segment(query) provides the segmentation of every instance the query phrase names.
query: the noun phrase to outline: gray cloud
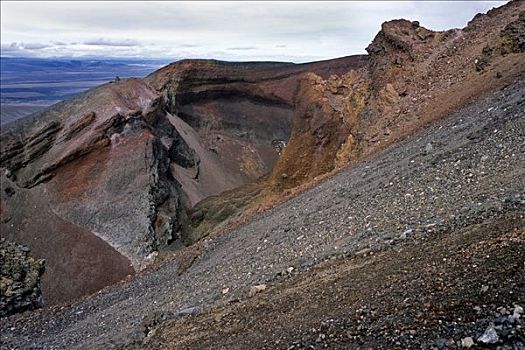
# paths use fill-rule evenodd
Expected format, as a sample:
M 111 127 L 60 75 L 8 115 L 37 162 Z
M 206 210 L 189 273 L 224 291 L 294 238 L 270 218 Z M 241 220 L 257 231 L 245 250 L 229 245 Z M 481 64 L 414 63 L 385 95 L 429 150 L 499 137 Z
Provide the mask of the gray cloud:
M 123 47 L 128 47 L 137 46 L 140 44 L 136 41 L 131 39 L 117 40 L 111 40 L 103 38 L 98 38 L 100 39 L 90 40 L 83 43 L 84 45 L 97 46 L 104 46 Z
M 30 56 L 28 57 L 38 56 L 40 51 L 50 48 L 52 45 L 48 44 L 38 43 L 20 43 L 14 42 L 10 44 L 2 44 L 0 47 L 0 51 L 2 56 Z
M 257 47 L 253 46 L 245 46 L 243 47 L 231 47 L 226 49 L 228 50 L 239 51 L 254 50 L 258 49 Z
M 180 44 L 176 47 L 183 48 L 195 48 L 200 47 L 200 45 L 194 44 Z
M 404 18 L 420 21 L 421 25 L 436 30 L 441 30 L 464 26 L 477 12 L 485 12 L 492 7 L 502 5 L 505 1 L 422 1 L 270 2 L 83 2 L 78 1 L 42 2 L 2 2 L 1 42 L 36 42 L 49 47 L 27 49 L 22 47 L 2 49 L 2 54 L 38 55 L 42 57 L 89 57 L 98 56 L 158 58 L 213 58 L 231 60 L 284 60 L 297 62 L 330 58 L 362 53 L 378 31 L 382 22 L 396 18 Z
M 2 54 L 2 55 L 11 54 L 15 52 L 19 52 L 20 50 L 20 49 L 16 43 L 11 43 L 13 44 L 5 45 L 7 44 L 3 44 L 0 46 L 0 50 Z
M 50 45 L 49 44 L 35 43 L 21 43 L 21 47 L 24 49 L 29 50 L 39 50 L 50 47 Z

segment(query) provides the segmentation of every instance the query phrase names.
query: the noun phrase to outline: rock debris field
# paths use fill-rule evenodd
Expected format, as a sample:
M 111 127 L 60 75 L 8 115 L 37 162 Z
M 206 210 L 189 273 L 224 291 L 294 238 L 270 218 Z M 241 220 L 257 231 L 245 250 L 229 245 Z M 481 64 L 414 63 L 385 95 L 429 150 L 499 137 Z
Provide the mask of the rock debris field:
M 507 88 L 480 99 L 412 136 L 346 169 L 312 189 L 264 213 L 251 222 L 229 232 L 210 236 L 192 265 L 181 272 L 176 259 L 131 280 L 110 287 L 74 305 L 38 311 L 1 320 L 2 349 L 97 349 L 147 347 L 154 348 L 290 349 L 311 348 L 355 349 L 462 348 L 524 349 L 525 264 L 525 80 L 521 78 Z

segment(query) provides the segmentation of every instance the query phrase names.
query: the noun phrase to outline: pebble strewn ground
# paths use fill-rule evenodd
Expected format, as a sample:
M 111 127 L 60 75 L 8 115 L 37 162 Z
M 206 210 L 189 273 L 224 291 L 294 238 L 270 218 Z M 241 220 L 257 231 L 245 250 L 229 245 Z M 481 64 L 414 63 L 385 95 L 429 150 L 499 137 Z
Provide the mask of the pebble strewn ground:
M 393 250 L 409 242 L 417 248 L 417 242 L 462 230 L 506 218 L 515 224 L 522 225 L 525 206 L 525 81 L 521 79 L 513 85 L 453 114 L 450 118 L 435 124 L 410 138 L 342 172 L 313 189 L 267 212 L 255 220 L 229 233 L 209 239 L 204 251 L 188 270 L 179 276 L 175 262 L 169 262 L 157 270 L 122 285 L 113 286 L 75 306 L 1 321 L 2 348 L 72 349 L 77 348 L 110 348 L 134 343 L 143 345 L 144 340 L 158 323 L 181 315 L 205 314 L 226 303 L 245 300 L 254 285 L 279 285 L 287 281 L 290 275 L 297 275 L 326 260 L 365 256 L 376 251 Z M 479 304 L 483 317 L 478 328 L 485 328 L 487 340 L 495 336 L 488 328 L 492 323 L 498 337 L 505 337 L 504 332 L 522 332 L 515 337 L 523 340 L 522 321 L 512 315 L 521 315 L 525 293 L 523 280 L 516 280 L 510 287 L 514 294 L 507 305 L 496 305 L 506 309 L 488 309 Z M 297 334 L 298 339 L 284 339 L 271 346 L 278 348 L 311 347 L 338 347 L 325 342 L 330 332 L 315 332 L 315 336 Z M 432 340 L 436 348 L 474 345 L 483 343 L 476 332 L 470 339 L 440 338 Z M 404 342 L 397 338 L 391 347 L 425 348 L 428 344 Z M 327 327 L 343 329 L 344 318 L 335 318 Z M 418 330 L 403 330 L 404 339 L 416 338 Z M 400 291 L 396 298 L 409 311 L 410 305 Z M 518 242 L 523 241 L 523 230 L 510 237 Z M 252 293 L 252 300 L 263 298 L 267 291 Z M 516 260 L 524 258 L 522 248 L 513 253 Z M 451 322 L 463 322 L 447 320 L 443 327 L 455 327 Z M 363 310 L 364 315 L 372 315 L 371 311 Z M 308 304 L 307 300 L 294 306 Z M 241 329 L 250 327 L 240 324 Z

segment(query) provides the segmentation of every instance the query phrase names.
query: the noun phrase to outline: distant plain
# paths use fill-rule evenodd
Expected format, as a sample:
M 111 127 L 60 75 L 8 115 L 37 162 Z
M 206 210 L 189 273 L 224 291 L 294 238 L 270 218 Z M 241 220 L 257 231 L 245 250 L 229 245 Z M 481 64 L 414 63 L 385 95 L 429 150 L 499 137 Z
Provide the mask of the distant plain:
M 1 124 L 5 124 L 15 120 L 29 115 L 49 106 L 95 86 L 114 80 L 117 76 L 121 78 L 132 77 L 143 77 L 164 65 L 169 61 L 152 60 L 96 59 L 48 59 L 1 57 L 0 62 L 0 116 Z

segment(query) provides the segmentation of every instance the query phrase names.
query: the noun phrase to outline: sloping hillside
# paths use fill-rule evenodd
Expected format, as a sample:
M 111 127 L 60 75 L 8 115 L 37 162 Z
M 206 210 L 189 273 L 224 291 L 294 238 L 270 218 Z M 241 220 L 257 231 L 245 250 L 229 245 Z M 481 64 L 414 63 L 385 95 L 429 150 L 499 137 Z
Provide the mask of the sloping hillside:
M 230 232 L 211 236 L 206 241 L 179 251 L 169 262 L 132 280 L 107 288 L 102 292 L 70 307 L 39 311 L 1 321 L 2 340 L 5 347 L 80 348 L 142 347 L 176 349 L 244 349 L 248 348 L 289 349 L 292 345 L 299 348 L 338 348 L 427 349 L 436 344 L 452 342 L 447 348 L 453 348 L 465 338 L 472 337 L 476 342 L 491 322 L 505 327 L 497 330 L 502 341 L 490 346 L 523 343 L 522 323 L 508 321 L 516 305 L 523 306 L 525 282 L 523 273 L 525 208 L 525 153 L 520 151 L 525 141 L 524 76 L 507 87 L 456 111 L 445 119 L 345 170 L 314 188 L 268 211 L 253 221 Z M 265 284 L 265 289 L 253 295 L 251 288 Z
M 204 200 L 191 210 L 188 236 L 197 239 L 228 218 L 240 213 L 261 211 L 280 201 L 289 194 L 293 194 L 318 177 L 364 158 L 405 137 L 427 124 L 444 117 L 450 112 L 487 93 L 498 90 L 525 72 L 523 40 L 525 33 L 524 2 L 514 1 L 504 6 L 476 16 L 465 28 L 436 32 L 421 27 L 418 22 L 396 20 L 385 23 L 368 48 L 369 56 L 367 65 L 340 75 L 333 75 L 328 78 L 314 74 L 306 74 L 300 84 L 294 99 L 293 127 L 289 142 L 267 178 L 243 188 Z
M 112 342 L 127 346 L 151 344 L 172 346 L 174 325 L 162 327 L 163 338 L 146 337 L 159 321 L 152 312 L 159 311 L 193 329 L 192 319 L 177 319 L 177 312 L 215 314 L 222 304 L 244 299 L 252 285 L 276 283 L 331 257 L 339 258 L 344 271 L 351 263 L 344 258 L 367 249 L 384 251 L 394 261 L 398 242 L 410 238 L 407 249 L 415 260 L 423 259 L 417 248 L 442 257 L 428 238 L 441 237 L 459 251 L 472 246 L 480 236 L 470 232 L 480 225 L 497 242 L 508 240 L 521 245 L 523 229 L 523 102 L 525 67 L 525 2 L 514 1 L 474 18 L 465 28 L 434 33 L 414 22 L 399 20 L 386 22 L 368 48 L 369 55 L 298 65 L 282 63 L 231 63 L 207 60 L 187 60 L 173 63 L 142 79 L 128 79 L 103 85 L 28 118 L 4 126 L 1 135 L 1 235 L 11 241 L 28 245 L 35 257 L 48 260 L 41 287 L 45 305 L 72 303 L 109 285 L 104 291 L 66 309 L 51 309 L 2 321 L 6 345 L 105 348 Z M 523 282 L 511 267 L 500 272 L 516 283 L 501 288 L 501 293 L 514 293 L 506 299 L 494 295 L 490 303 L 519 303 Z M 522 260 L 522 250 L 488 245 L 505 264 L 509 255 Z M 179 339 L 199 347 L 214 339 L 207 328 L 199 337 Z M 305 337 L 306 330 L 283 329 L 279 336 L 285 345 L 293 337 Z M 262 339 L 274 338 L 272 334 L 254 330 L 253 344 L 263 347 Z M 387 274 L 388 265 L 377 261 L 378 276 Z M 453 270 L 439 267 L 448 281 L 454 281 Z M 404 347 L 398 337 L 392 345 L 386 338 L 378 345 Z M 248 315 L 259 305 L 253 301 L 246 304 Z M 443 253 L 443 259 L 473 257 Z M 302 317 L 298 308 L 294 317 L 293 327 Z M 154 267 L 159 257 L 167 258 L 167 263 Z M 419 272 L 411 271 L 406 281 L 416 279 Z M 313 314 L 310 326 L 325 314 Z M 473 276 L 471 283 L 482 283 L 482 276 Z M 282 287 L 285 295 L 296 282 Z M 373 280 L 370 288 L 385 287 Z M 374 272 L 365 268 L 358 277 Z M 219 331 L 236 332 L 222 325 Z M 487 267 L 486 276 L 497 274 Z M 506 228 L 491 232 L 493 226 Z
M 300 65 L 276 63 L 229 63 L 213 61 L 182 61 L 168 66 L 145 79 L 128 79 L 100 86 L 31 117 L 8 124 L 2 128 L 0 165 L 3 169 L 1 201 L 2 214 L 1 229 L 7 239 L 29 245 L 36 257 L 48 260 L 47 271 L 43 278 L 43 294 L 46 305 L 72 301 L 83 295 L 90 294 L 151 264 L 159 251 L 177 248 L 188 242 L 182 229 L 186 220 L 186 210 L 205 198 L 241 186 L 269 172 L 290 135 L 293 110 L 292 95 L 302 72 L 313 70 L 325 75 L 327 70 L 338 73 L 360 66 L 365 62 L 361 56 L 355 56 L 331 61 Z M 281 86 L 283 91 L 278 97 L 276 86 Z

